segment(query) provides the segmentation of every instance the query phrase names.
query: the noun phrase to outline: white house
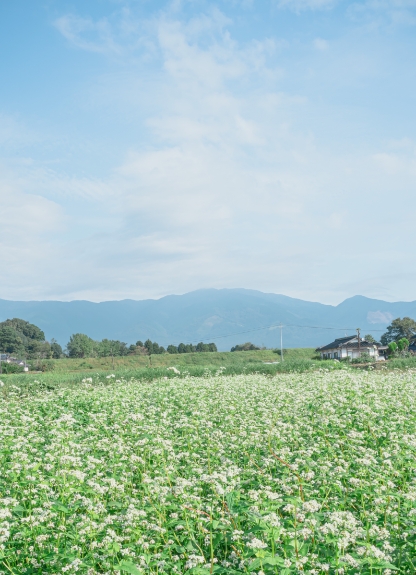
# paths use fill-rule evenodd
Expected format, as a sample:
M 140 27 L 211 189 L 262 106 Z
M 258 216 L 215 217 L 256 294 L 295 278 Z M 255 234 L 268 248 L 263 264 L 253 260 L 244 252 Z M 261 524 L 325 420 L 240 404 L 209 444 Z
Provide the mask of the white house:
M 316 351 L 320 353 L 322 359 L 343 359 L 348 357 L 352 359 L 358 358 L 363 353 L 367 353 L 376 361 L 385 358 L 379 354 L 379 345 L 360 338 L 360 342 L 358 342 L 358 335 L 355 336 L 350 336 L 336 339 L 331 343 L 316 349 Z

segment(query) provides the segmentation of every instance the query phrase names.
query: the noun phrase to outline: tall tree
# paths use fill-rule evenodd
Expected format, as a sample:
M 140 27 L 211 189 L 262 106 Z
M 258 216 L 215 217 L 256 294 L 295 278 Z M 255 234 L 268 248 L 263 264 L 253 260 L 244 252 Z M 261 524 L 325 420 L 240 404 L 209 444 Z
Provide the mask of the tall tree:
M 9 325 L 6 325 L 0 328 L 0 351 L 4 353 L 13 354 L 18 354 L 20 355 L 25 353 L 25 347 L 22 336 L 14 328 Z
M 95 342 L 91 338 L 86 335 L 81 333 L 71 335 L 70 340 L 67 345 L 67 349 L 69 357 L 76 357 L 78 358 L 91 357 L 94 349 Z
M 63 351 L 61 345 L 54 339 L 52 339 L 50 343 L 51 354 L 53 359 L 60 359 L 63 355 Z
M 382 345 L 387 345 L 393 341 L 398 341 L 403 338 L 405 338 L 410 341 L 416 337 L 416 321 L 408 317 L 404 317 L 403 319 L 397 317 L 387 328 L 386 333 L 382 335 L 381 340 Z

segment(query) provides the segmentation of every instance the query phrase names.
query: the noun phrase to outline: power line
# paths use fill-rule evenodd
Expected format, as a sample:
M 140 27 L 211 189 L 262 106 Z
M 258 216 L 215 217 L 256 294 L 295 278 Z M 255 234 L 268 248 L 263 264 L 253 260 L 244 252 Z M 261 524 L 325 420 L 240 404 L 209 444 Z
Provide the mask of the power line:
M 216 340 L 243 334 L 255 332 L 276 327 L 280 328 L 287 327 L 291 327 L 311 329 L 322 329 L 326 330 L 347 331 L 356 331 L 356 328 L 338 327 L 318 326 L 314 326 L 291 324 L 284 324 L 278 323 L 251 329 L 243 331 L 226 334 L 203 339 L 188 341 L 188 343 L 203 342 Z M 384 332 L 385 330 L 372 329 L 371 331 Z

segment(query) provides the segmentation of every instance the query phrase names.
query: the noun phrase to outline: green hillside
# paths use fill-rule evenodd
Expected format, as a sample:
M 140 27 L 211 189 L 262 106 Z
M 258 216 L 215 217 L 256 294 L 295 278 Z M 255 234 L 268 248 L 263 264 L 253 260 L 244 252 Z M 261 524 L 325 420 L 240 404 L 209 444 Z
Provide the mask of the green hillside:
M 54 372 L 68 372 L 92 370 L 99 370 L 124 369 L 131 369 L 147 367 L 178 366 L 225 366 L 280 361 L 280 353 L 272 350 L 254 350 L 256 351 L 235 352 L 197 353 L 152 355 L 151 357 L 144 355 L 133 355 L 122 357 L 115 357 L 114 362 L 111 357 L 100 358 L 68 359 L 53 360 Z M 297 348 L 284 350 L 284 360 L 297 360 L 312 359 L 315 355 L 314 348 Z

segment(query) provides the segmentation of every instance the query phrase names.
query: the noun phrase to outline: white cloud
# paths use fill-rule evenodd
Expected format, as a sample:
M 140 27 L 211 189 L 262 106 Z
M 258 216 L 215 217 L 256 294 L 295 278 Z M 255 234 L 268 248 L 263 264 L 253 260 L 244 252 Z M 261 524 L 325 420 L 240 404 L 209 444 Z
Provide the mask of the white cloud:
M 120 58 L 124 68 L 91 81 L 85 94 L 90 113 L 99 118 L 115 107 L 134 136 L 124 154 L 114 147 L 121 160 L 108 167 L 102 176 L 74 175 L 32 160 L 24 167 L 7 163 L 9 173 L 2 183 L 9 228 L 1 236 L 3 252 L 10 254 L 18 269 L 3 286 L 2 297 L 83 298 L 96 300 L 126 297 L 151 297 L 203 287 L 249 287 L 330 301 L 338 300 L 365 285 L 374 296 L 377 287 L 369 280 L 382 275 L 386 266 L 397 275 L 403 264 L 400 258 L 401 242 L 396 238 L 395 230 L 412 233 L 413 225 L 408 208 L 396 202 L 389 206 L 390 246 L 385 250 L 384 211 L 373 211 L 389 202 L 399 180 L 401 194 L 410 196 L 416 183 L 412 139 L 362 151 L 335 150 L 319 141 L 307 122 L 317 112 L 304 90 L 284 90 L 281 83 L 287 72 L 279 56 L 279 42 L 272 38 L 241 43 L 232 38 L 230 20 L 216 10 L 185 21 L 171 11 L 140 25 L 124 11 L 116 22 L 110 18 L 94 21 L 67 15 L 55 23 L 65 38 L 78 48 Z M 330 7 L 326 2 L 290 3 L 296 9 Z M 326 41 L 316 37 L 313 46 L 320 51 L 327 47 Z M 413 255 L 406 252 L 408 269 L 416 269 Z M 130 56 L 140 46 L 140 59 Z M 6 138 L 13 138 L 14 126 Z
M 324 51 L 328 49 L 328 42 L 325 40 L 320 38 L 316 38 L 313 42 L 314 47 L 318 50 L 320 51 Z
M 307 10 L 326 10 L 332 8 L 337 2 L 337 0 L 277 0 L 277 3 L 280 8 L 286 8 L 292 10 L 296 12 L 301 12 Z
M 390 324 L 393 319 L 393 315 L 389 312 L 375 311 L 377 312 L 368 312 L 367 317 L 367 321 L 372 324 Z
M 95 22 L 89 18 L 84 18 L 74 15 L 66 15 L 57 19 L 54 24 L 60 33 L 69 41 L 78 48 L 89 51 L 98 53 L 121 54 L 122 48 L 114 38 L 112 27 L 106 18 Z

